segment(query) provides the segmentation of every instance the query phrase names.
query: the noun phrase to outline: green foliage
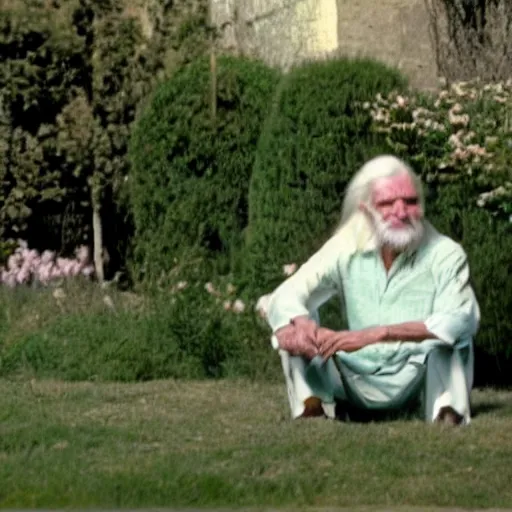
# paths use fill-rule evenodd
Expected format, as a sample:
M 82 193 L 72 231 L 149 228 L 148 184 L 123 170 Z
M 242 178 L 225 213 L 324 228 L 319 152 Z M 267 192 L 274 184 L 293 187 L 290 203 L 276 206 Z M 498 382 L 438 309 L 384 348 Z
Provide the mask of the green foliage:
M 10 342 L 0 346 L 0 374 L 5 375 L 22 370 L 44 377 L 72 380 L 97 380 L 136 381 L 166 378 L 198 378 L 235 376 L 266 377 L 275 373 L 275 359 L 271 351 L 265 326 L 251 312 L 239 313 L 224 310 L 222 303 L 207 293 L 203 287 L 195 285 L 178 292 L 154 296 L 144 308 L 121 307 L 116 299 L 115 309 L 105 308 L 102 300 L 86 312 L 70 311 L 54 314 L 52 318 L 47 317 L 42 326 L 16 333 L 15 325 L 1 333 Z M 43 293 L 38 303 L 26 297 L 22 301 L 30 300 L 32 315 L 40 316 L 49 305 L 42 303 L 43 299 L 54 304 L 53 309 L 60 309 L 54 298 Z
M 127 248 L 126 206 L 123 202 L 125 177 L 128 171 L 127 146 L 131 125 L 137 108 L 163 73 L 204 52 L 207 40 L 206 15 L 207 2 L 152 0 L 138 6 L 127 0 L 67 0 L 63 2 L 46 2 L 35 0 L 21 0 L 7 3 L 0 12 L 0 90 L 0 238 L 24 236 L 33 247 L 56 249 L 66 253 L 85 241 L 91 243 L 91 202 L 100 203 L 105 245 L 112 259 L 117 254 L 122 259 Z M 168 59 L 171 47 L 174 58 Z
M 405 81 L 399 73 L 373 61 L 363 60 L 335 60 L 308 64 L 295 69 L 283 79 L 271 115 L 266 124 L 260 140 L 250 186 L 249 203 L 249 225 L 244 273 L 252 289 L 259 293 L 270 291 L 282 278 L 281 265 L 293 262 L 302 263 L 321 244 L 334 229 L 339 219 L 343 192 L 351 176 L 366 160 L 382 151 L 382 140 L 370 133 L 371 118 L 356 102 L 370 99 L 379 91 L 386 91 L 405 86 Z
M 220 261 L 218 269 L 229 270 L 231 261 L 241 244 L 241 234 L 247 224 L 247 207 L 248 186 L 255 153 L 255 148 L 271 97 L 278 79 L 278 72 L 267 67 L 260 62 L 224 56 L 217 59 L 215 94 L 212 93 L 212 73 L 207 59 L 201 59 L 183 69 L 161 85 L 135 126 L 131 143 L 132 170 L 130 176 L 131 200 L 136 231 L 134 242 L 136 267 L 145 279 L 153 280 L 170 271 L 173 266 L 189 262 L 195 257 L 205 256 Z
M 74 89 L 81 83 L 84 66 L 83 53 L 83 42 L 76 34 L 68 18 L 68 12 L 62 12 L 58 17 L 52 9 L 35 7 L 26 1 L 23 6 L 15 10 L 4 9 L 0 10 L 0 51 L 2 55 L 0 79 L 1 98 L 0 125 L 0 237 L 9 236 L 23 232 L 27 226 L 27 221 L 39 204 L 51 201 L 61 201 L 65 194 L 62 176 L 58 171 L 59 157 L 55 138 L 56 130 L 54 124 L 56 116 L 72 97 Z

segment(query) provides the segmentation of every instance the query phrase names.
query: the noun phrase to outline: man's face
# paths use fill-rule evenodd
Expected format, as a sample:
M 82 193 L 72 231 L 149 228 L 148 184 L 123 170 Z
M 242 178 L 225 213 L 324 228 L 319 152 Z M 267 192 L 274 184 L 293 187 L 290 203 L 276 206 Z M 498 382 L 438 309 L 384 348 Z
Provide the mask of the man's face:
M 387 245 L 396 250 L 404 250 L 420 240 L 423 235 L 422 210 L 414 183 L 409 175 L 405 173 L 380 179 L 374 183 L 370 212 L 379 241 L 381 245 Z

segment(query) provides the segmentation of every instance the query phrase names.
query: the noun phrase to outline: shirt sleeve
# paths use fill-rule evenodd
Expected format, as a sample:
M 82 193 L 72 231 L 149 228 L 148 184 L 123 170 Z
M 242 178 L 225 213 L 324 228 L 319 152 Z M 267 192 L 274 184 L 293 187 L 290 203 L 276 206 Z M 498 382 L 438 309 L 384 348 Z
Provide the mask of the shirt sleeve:
M 311 312 L 316 310 L 340 290 L 342 282 L 340 267 L 340 238 L 334 236 L 316 253 L 272 293 L 267 310 L 267 320 L 273 332 L 284 326 L 289 324 L 291 319 L 304 315 L 311 316 Z
M 480 321 L 480 311 L 478 303 L 470 283 L 470 273 L 466 254 L 460 245 L 456 245 L 438 259 L 433 269 L 436 286 L 436 295 L 434 301 L 433 313 L 429 316 L 425 322 L 427 329 L 441 340 L 451 344 L 472 338 L 477 332 Z

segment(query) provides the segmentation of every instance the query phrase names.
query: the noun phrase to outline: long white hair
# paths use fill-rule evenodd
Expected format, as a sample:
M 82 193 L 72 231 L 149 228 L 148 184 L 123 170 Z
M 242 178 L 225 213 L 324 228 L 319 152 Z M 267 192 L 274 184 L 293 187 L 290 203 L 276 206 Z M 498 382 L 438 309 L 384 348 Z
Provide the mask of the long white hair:
M 424 212 L 424 194 L 421 180 L 405 162 L 394 156 L 390 155 L 382 155 L 372 159 L 365 163 L 353 177 L 348 185 L 343 203 L 341 219 L 338 230 L 352 218 L 354 214 L 358 212 L 362 203 L 367 204 L 371 201 L 372 188 L 375 181 L 384 178 L 397 175 L 405 172 L 410 176 L 415 186 L 418 196 L 420 206 Z

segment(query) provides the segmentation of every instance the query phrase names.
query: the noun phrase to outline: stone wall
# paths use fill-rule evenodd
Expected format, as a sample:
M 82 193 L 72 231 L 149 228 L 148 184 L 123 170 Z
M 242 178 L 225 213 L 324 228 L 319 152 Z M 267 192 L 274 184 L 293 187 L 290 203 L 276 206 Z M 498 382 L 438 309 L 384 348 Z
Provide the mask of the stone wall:
M 335 55 L 372 57 L 399 68 L 408 75 L 413 86 L 425 89 L 436 87 L 438 81 L 436 64 L 429 33 L 429 19 L 424 0 L 210 0 L 212 21 L 221 31 L 221 45 L 240 54 L 257 56 L 272 65 L 287 69 L 295 63 L 308 59 L 324 58 Z

